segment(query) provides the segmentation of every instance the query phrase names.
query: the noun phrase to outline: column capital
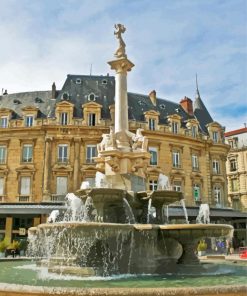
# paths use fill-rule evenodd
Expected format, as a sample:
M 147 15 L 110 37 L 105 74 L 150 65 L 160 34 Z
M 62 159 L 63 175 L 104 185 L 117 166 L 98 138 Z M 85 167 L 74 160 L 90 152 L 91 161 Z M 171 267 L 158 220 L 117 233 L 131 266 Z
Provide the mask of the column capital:
M 126 73 L 127 71 L 131 71 L 131 69 L 135 66 L 131 61 L 126 58 L 119 58 L 121 59 L 112 60 L 114 61 L 109 61 L 108 63 L 111 67 L 111 69 L 116 71 L 118 73 Z

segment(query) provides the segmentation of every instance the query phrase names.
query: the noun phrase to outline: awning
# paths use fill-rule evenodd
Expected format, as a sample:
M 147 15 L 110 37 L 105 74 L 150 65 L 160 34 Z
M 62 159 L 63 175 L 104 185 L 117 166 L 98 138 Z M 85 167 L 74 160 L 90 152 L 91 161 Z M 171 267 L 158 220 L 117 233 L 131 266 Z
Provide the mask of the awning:
M 49 214 L 54 210 L 62 210 L 66 209 L 66 206 L 62 203 L 57 203 L 37 204 L 33 204 L 21 203 L 23 204 L 18 203 L 18 204 L 9 203 L 7 204 L 0 204 L 0 214 L 12 214 L 10 215 L 19 214 Z
M 222 208 L 223 209 L 215 208 L 210 208 L 210 217 L 219 218 L 247 218 L 247 212 L 242 212 L 227 208 L 226 209 Z M 170 206 L 169 209 L 169 216 L 170 218 L 174 217 L 184 217 L 184 212 L 182 207 L 174 206 Z M 199 207 L 186 207 L 188 216 L 191 217 L 197 217 L 199 213 Z

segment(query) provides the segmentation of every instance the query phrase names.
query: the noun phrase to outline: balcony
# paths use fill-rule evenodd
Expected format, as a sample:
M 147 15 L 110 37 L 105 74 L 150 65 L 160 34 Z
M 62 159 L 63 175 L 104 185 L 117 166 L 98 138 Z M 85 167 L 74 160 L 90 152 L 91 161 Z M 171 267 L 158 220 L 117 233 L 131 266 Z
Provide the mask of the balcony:
M 66 194 L 52 194 L 50 198 L 50 202 L 55 202 L 53 203 L 60 202 L 65 202 L 65 198 Z
M 29 202 L 31 198 L 30 197 L 30 196 L 25 195 L 21 195 L 19 196 L 18 197 L 18 201 L 21 202 Z

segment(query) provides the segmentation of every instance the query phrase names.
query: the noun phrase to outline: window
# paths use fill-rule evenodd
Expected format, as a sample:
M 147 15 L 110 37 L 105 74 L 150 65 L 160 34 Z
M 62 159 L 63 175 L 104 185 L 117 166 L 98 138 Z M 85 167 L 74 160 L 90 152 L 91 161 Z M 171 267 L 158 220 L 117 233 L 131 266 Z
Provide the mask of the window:
M 61 125 L 67 125 L 68 123 L 68 113 L 66 112 L 62 112 L 60 116 L 60 121 Z
M 30 195 L 31 189 L 30 191 L 31 186 L 30 188 L 31 182 L 31 177 L 27 177 L 25 176 L 26 177 L 21 177 L 20 186 L 20 195 L 25 196 L 30 196 Z
M 213 173 L 216 174 L 220 174 L 220 164 L 218 160 L 213 160 Z
M 231 180 L 231 191 L 234 192 L 238 191 L 239 189 L 238 183 L 238 179 L 236 178 L 232 179 Z
M 28 116 L 25 117 L 25 125 L 26 127 L 30 127 L 33 126 L 33 116 L 28 115 Z
M 181 166 L 180 159 L 180 152 L 178 151 L 173 151 L 172 154 L 172 159 L 173 167 L 178 168 L 182 167 Z
M 68 145 L 64 144 L 60 144 L 62 145 L 58 145 L 58 162 L 61 163 L 67 163 L 68 159 Z
M 25 144 L 24 146 L 23 144 L 22 157 L 22 162 L 32 162 L 33 160 L 33 146 L 29 144 Z
M 196 154 L 192 155 L 192 170 L 194 171 L 198 171 L 199 169 L 198 155 L 194 155 Z
M 94 162 L 93 158 L 97 156 L 97 150 L 96 145 L 87 145 L 86 154 L 86 162 L 89 163 L 94 163 Z
M 1 117 L 0 120 L 0 127 L 3 128 L 7 128 L 8 126 L 8 117 Z
M 151 118 L 149 118 L 149 130 L 155 130 L 155 119 Z
M 0 164 L 5 164 L 6 162 L 6 150 L 7 152 L 6 146 L 0 146 Z
M 102 84 L 105 85 L 107 84 L 107 80 L 103 79 L 105 80 L 102 80 Z
M 178 134 L 178 129 L 179 127 L 177 122 L 172 122 L 172 133 L 177 134 Z
M 95 101 L 96 97 L 94 93 L 92 93 L 88 95 L 88 101 Z
M 0 177 L 0 196 L 4 195 L 4 178 L 2 177 Z
M 237 169 L 237 164 L 236 159 L 231 159 L 230 162 L 230 169 L 231 173 L 232 171 L 236 171 Z
M 68 180 L 67 176 L 64 177 L 60 176 L 56 178 L 56 194 L 59 195 L 66 195 L 68 190 Z
M 76 79 L 76 84 L 81 84 L 81 79 L 79 78 Z
M 193 187 L 193 196 L 195 201 L 200 201 L 201 197 L 200 196 L 200 185 L 198 184 L 194 184 Z
M 182 190 L 182 188 L 181 181 L 174 181 L 173 186 L 173 190 L 179 192 L 183 191 Z
M 214 194 L 215 202 L 216 206 L 221 206 L 221 190 L 220 186 L 216 185 L 215 187 L 214 185 Z
M 157 190 L 158 183 L 157 180 L 150 180 L 149 183 L 149 190 L 153 191 Z
M 213 140 L 216 144 L 219 140 L 218 132 L 217 131 L 213 131 L 213 135 L 212 133 L 213 137 Z
M 150 161 L 150 165 L 157 165 L 157 157 L 158 159 L 157 155 L 158 154 L 157 152 L 157 148 L 155 147 L 149 147 L 149 151 L 151 155 Z
M 196 126 L 192 126 L 191 129 L 191 133 L 192 137 L 196 138 L 197 134 L 197 127 Z
M 96 114 L 94 113 L 89 113 L 88 116 L 88 125 L 91 126 L 95 126 L 96 122 Z

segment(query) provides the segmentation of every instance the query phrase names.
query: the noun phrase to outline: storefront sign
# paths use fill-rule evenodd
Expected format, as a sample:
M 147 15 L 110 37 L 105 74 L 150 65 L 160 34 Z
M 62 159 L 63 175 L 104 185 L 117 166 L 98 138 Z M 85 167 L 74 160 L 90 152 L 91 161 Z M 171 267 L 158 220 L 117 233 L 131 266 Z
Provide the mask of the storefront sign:
M 19 235 L 26 235 L 26 229 L 24 228 L 19 228 Z

